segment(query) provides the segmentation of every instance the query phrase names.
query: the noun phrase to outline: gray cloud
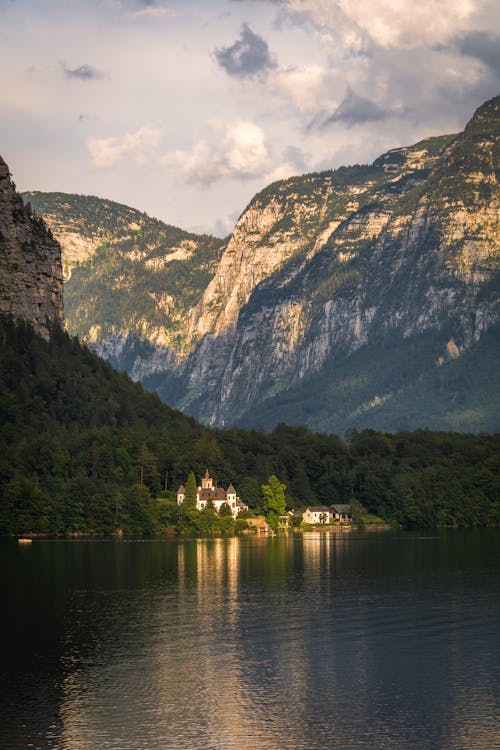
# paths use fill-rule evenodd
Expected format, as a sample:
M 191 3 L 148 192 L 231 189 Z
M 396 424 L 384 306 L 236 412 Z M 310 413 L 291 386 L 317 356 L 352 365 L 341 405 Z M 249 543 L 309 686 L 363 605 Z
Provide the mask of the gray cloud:
M 461 36 L 457 41 L 457 47 L 460 53 L 463 55 L 475 58 L 480 61 L 494 72 L 500 73 L 500 36 L 480 31 L 471 31 Z
M 302 171 L 306 169 L 308 165 L 308 161 L 309 155 L 306 155 L 302 149 L 298 147 L 292 145 L 288 145 L 285 150 L 284 155 L 284 160 L 294 166 L 298 171 Z
M 383 121 L 396 114 L 389 109 L 382 108 L 374 102 L 358 95 L 349 87 L 343 100 L 331 115 L 322 111 L 313 119 L 309 125 L 309 129 L 323 129 L 332 124 L 336 123 L 340 123 L 351 126 L 364 124 L 368 122 Z
M 247 78 L 256 76 L 263 77 L 272 69 L 276 67 L 276 63 L 271 56 L 267 42 L 257 34 L 245 23 L 242 27 L 240 38 L 230 46 L 217 48 L 214 53 L 218 64 L 230 75 L 242 78 Z
M 64 74 L 69 78 L 74 78 L 85 81 L 98 79 L 102 77 L 102 73 L 94 67 L 88 64 L 84 64 L 76 68 L 72 69 L 65 66 L 64 69 Z

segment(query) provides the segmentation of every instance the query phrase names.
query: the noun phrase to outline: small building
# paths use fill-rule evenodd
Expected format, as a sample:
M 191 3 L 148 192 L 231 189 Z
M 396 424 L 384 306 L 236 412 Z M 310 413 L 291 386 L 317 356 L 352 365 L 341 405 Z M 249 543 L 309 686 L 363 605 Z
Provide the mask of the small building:
M 241 499 L 231 483 L 227 490 L 221 487 L 217 487 L 207 469 L 205 475 L 202 479 L 201 486 L 197 486 L 196 503 L 196 508 L 200 511 L 211 506 L 218 514 L 225 503 L 230 507 L 233 517 L 236 518 L 240 512 L 249 508 Z M 180 506 L 185 500 L 185 487 L 181 484 L 177 493 L 177 502 Z
M 309 524 L 326 524 L 330 522 L 330 513 L 329 509 L 325 506 L 309 506 L 303 513 L 303 521 Z
M 249 527 L 256 530 L 257 534 L 266 534 L 270 532 L 270 528 L 264 516 L 257 516 L 255 517 L 247 518 L 246 521 Z
M 352 521 L 352 515 L 351 506 L 348 504 L 332 504 L 329 509 L 333 520 L 343 523 L 348 523 Z
M 291 526 L 292 524 L 292 520 L 295 515 L 295 511 L 293 510 L 289 510 L 284 513 L 286 514 L 281 515 L 278 517 L 279 525 L 282 526 Z

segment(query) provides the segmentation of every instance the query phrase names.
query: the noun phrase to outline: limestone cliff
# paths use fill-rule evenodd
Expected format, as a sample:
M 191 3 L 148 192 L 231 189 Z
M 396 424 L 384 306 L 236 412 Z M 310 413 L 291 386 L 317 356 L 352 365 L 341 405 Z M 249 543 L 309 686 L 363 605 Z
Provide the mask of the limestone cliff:
M 181 258 L 179 241 L 156 244 L 144 235 L 98 248 L 91 263 L 76 266 L 69 284 L 70 327 L 118 366 L 157 390 L 164 399 L 209 423 L 224 425 L 235 423 L 270 426 L 278 421 L 305 422 L 318 429 L 337 430 L 368 425 L 388 430 L 420 426 L 450 429 L 498 429 L 493 415 L 499 392 L 494 336 L 499 316 L 499 174 L 500 100 L 499 96 L 478 109 L 463 133 L 426 139 L 412 146 L 393 149 L 370 164 L 295 177 L 272 184 L 255 196 L 238 221 L 229 240 L 215 244 L 192 236 L 193 248 Z M 58 207 L 59 226 L 65 226 L 64 212 Z
M 427 358 L 427 367 L 439 367 L 470 349 L 499 319 L 500 202 L 499 175 L 500 102 L 499 98 L 482 106 L 464 132 L 443 146 L 442 154 L 432 164 L 422 143 L 410 150 L 412 160 L 419 154 L 415 171 L 409 171 L 408 150 L 394 151 L 374 164 L 387 168 L 391 160 L 404 162 L 405 168 L 390 165 L 391 181 L 382 183 L 375 177 L 365 183 L 370 200 L 352 208 L 347 218 L 341 216 L 329 237 L 321 236 L 324 244 L 282 266 L 279 273 L 258 286 L 241 312 L 234 333 L 220 343 L 217 337 L 208 338 L 191 358 L 183 406 L 215 423 L 228 424 L 239 418 L 251 423 L 258 411 L 260 424 L 270 424 L 260 403 L 270 410 L 277 396 L 288 393 L 288 408 L 281 411 L 282 418 L 301 422 L 300 396 L 292 408 L 290 390 L 329 367 L 329 376 L 322 381 L 321 392 L 342 376 L 342 368 L 355 352 L 373 346 L 372 366 L 381 358 L 376 349 L 400 341 L 402 353 L 408 340 L 431 334 L 437 336 L 437 351 Z M 336 392 L 327 403 L 318 398 L 308 423 L 326 429 L 343 410 L 343 427 L 395 397 L 399 388 L 376 382 L 364 391 L 363 401 L 355 403 Z M 203 372 L 219 372 L 214 393 L 208 387 Z M 357 370 L 357 377 L 369 381 L 366 364 Z
M 21 197 L 17 194 L 6 163 L 0 157 L 0 312 L 30 322 L 38 333 L 48 339 L 50 323 L 64 324 L 61 249 L 41 219 L 32 215 L 29 209 L 24 206 Z

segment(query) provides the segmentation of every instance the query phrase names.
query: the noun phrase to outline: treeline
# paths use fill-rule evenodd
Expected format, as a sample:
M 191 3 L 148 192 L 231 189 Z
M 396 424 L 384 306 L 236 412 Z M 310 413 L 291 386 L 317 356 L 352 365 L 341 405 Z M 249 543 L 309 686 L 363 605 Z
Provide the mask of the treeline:
M 311 504 L 358 501 L 366 510 L 392 522 L 414 527 L 500 525 L 500 436 L 455 434 L 418 431 L 387 435 L 368 430 L 348 433 L 345 441 L 335 435 L 315 434 L 302 427 L 278 426 L 271 434 L 242 430 L 211 430 L 163 404 L 159 398 L 111 367 L 61 330 L 54 329 L 50 344 L 38 337 L 28 325 L 0 319 L 0 534 L 57 533 L 111 533 L 119 528 L 127 532 L 160 532 L 169 527 L 192 529 L 192 521 L 184 525 L 175 501 L 177 487 L 193 470 L 198 480 L 207 467 L 220 486 L 235 485 L 242 499 L 258 512 L 265 507 L 261 487 L 273 473 L 286 485 L 287 506 L 299 509 Z M 230 533 L 232 518 L 213 522 Z

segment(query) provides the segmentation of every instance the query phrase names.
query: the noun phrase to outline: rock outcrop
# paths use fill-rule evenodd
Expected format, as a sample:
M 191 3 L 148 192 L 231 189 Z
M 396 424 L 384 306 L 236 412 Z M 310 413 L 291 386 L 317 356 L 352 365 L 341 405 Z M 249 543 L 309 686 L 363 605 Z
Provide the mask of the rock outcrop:
M 36 331 L 45 338 L 49 337 L 50 326 L 55 323 L 64 325 L 61 249 L 42 219 L 33 215 L 16 192 L 8 167 L 0 157 L 0 313 L 30 322 Z

